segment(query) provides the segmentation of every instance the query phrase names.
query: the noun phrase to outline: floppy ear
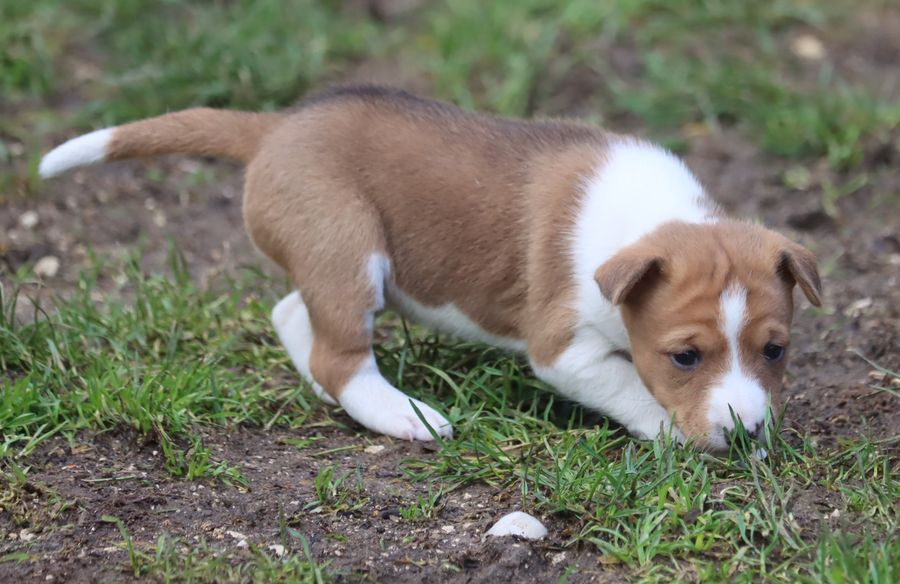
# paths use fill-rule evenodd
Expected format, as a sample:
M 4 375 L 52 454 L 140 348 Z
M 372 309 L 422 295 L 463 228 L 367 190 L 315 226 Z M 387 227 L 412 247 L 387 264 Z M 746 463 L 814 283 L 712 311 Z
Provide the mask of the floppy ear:
M 788 246 L 780 252 L 779 257 L 778 273 L 792 283 L 797 283 L 810 303 L 817 307 L 822 307 L 821 292 L 821 283 L 818 271 L 816 258 L 814 254 L 804 247 L 790 241 Z
M 631 292 L 640 284 L 649 280 L 661 271 L 664 260 L 656 251 L 645 245 L 637 244 L 627 247 L 609 259 L 596 270 L 595 279 L 604 297 L 614 305 L 622 304 Z

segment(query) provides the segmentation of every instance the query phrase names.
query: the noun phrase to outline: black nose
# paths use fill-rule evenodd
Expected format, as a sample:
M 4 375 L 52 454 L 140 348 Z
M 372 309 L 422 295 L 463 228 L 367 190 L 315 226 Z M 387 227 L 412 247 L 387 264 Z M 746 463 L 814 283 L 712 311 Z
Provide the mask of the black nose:
M 751 429 L 746 430 L 747 435 L 753 440 L 756 441 L 760 438 L 761 434 L 761 426 L 757 426 L 750 430 Z

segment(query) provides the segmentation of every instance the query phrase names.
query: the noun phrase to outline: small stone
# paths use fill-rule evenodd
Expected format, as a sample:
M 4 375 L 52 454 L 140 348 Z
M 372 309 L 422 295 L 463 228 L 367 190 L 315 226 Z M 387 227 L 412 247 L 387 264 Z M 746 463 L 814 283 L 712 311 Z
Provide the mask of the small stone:
M 272 544 L 267 547 L 278 557 L 282 557 L 285 553 L 285 547 L 280 544 Z
M 566 552 L 559 552 L 550 556 L 550 561 L 551 565 L 555 566 L 565 561 L 566 557 Z
M 848 305 L 844 312 L 849 317 L 854 318 L 862 315 L 873 305 L 873 299 L 870 297 L 865 297 L 855 301 Z
M 32 540 L 36 537 L 35 534 L 31 532 L 26 529 L 22 529 L 19 533 L 19 538 L 23 541 L 27 542 Z
M 880 371 L 874 370 L 868 373 L 867 378 L 870 381 L 877 382 L 881 382 L 885 381 L 886 377 L 888 376 L 884 373 Z
M 236 531 L 229 530 L 225 532 L 227 533 L 226 534 L 235 539 L 240 540 L 245 540 L 247 536 L 241 533 Z
M 19 218 L 19 225 L 25 229 L 29 230 L 34 228 L 39 222 L 39 215 L 34 211 L 29 210 L 22 214 Z
M 246 539 L 241 540 L 235 545 L 239 548 L 247 548 L 249 544 L 248 543 Z
M 488 535 L 497 536 L 515 535 L 521 537 L 534 540 L 544 538 L 548 533 L 546 527 L 538 520 L 532 516 L 523 512 L 517 511 L 508 514 L 503 517 L 494 524 L 487 533 Z
M 35 264 L 33 268 L 34 273 L 40 277 L 51 278 L 55 276 L 58 272 L 60 267 L 60 260 L 54 256 L 45 256 L 38 260 Z
M 767 451 L 763 448 L 758 448 L 754 453 L 757 460 L 761 461 L 766 459 L 768 455 Z
M 825 55 L 825 47 L 819 39 L 809 34 L 803 34 L 796 37 L 791 44 L 791 49 L 794 54 L 800 58 L 812 61 L 820 61 Z
M 370 445 L 363 449 L 364 453 L 371 454 L 377 454 L 381 452 L 386 448 L 382 445 Z
M 445 525 L 440 528 L 441 531 L 446 534 L 450 534 L 455 532 L 455 527 L 452 525 Z

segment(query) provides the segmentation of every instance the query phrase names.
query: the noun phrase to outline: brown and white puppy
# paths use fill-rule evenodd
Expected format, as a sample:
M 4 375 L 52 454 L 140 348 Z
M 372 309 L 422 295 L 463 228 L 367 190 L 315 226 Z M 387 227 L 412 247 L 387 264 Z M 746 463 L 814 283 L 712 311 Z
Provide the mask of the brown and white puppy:
M 768 404 L 777 403 L 789 340 L 795 283 L 813 304 L 820 305 L 820 283 L 813 254 L 765 227 L 724 218 L 686 167 L 667 151 L 645 142 L 573 122 L 513 120 L 473 113 L 388 88 L 365 86 L 334 89 L 280 115 L 192 109 L 87 134 L 61 145 L 44 157 L 39 170 L 46 177 L 94 162 L 175 153 L 221 156 L 247 163 L 243 217 L 257 247 L 290 273 L 296 288 L 273 310 L 273 323 L 292 361 L 317 394 L 371 430 L 404 439 L 428 440 L 432 436 L 410 405 L 410 399 L 381 376 L 371 348 L 374 315 L 388 305 L 411 318 L 455 335 L 526 353 L 537 375 L 565 396 L 614 418 L 639 437 L 652 437 L 665 430 L 713 449 L 723 449 L 735 414 L 752 434 L 761 428 Z M 431 426 L 444 436 L 452 435 L 451 424 L 433 408 L 413 400 Z

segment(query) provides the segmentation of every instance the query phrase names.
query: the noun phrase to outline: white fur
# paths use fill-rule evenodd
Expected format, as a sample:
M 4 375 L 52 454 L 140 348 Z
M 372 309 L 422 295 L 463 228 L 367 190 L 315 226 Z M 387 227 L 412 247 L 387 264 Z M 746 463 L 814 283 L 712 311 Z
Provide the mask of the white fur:
M 723 292 L 720 299 L 720 309 L 719 326 L 727 340 L 729 355 L 729 369 L 711 390 L 708 406 L 708 417 L 710 429 L 709 443 L 722 448 L 728 447 L 722 428 L 731 430 L 735 427 L 731 412 L 738 416 L 746 429 L 751 432 L 757 429 L 763 423 L 767 406 L 766 392 L 758 381 L 746 373 L 741 365 L 739 339 L 747 318 L 746 290 L 739 286 L 731 286 Z
M 652 395 L 640 379 L 633 364 L 615 353 L 619 351 L 630 351 L 630 341 L 618 309 L 603 297 L 594 278 L 597 268 L 619 251 L 666 222 L 676 220 L 692 223 L 711 221 L 712 203 L 706 199 L 700 184 L 680 160 L 661 148 L 642 142 L 626 140 L 612 146 L 604 159 L 599 161 L 596 173 L 585 181 L 583 197 L 571 236 L 571 248 L 577 292 L 576 309 L 579 318 L 573 342 L 550 367 L 533 366 L 537 375 L 557 389 L 563 395 L 614 418 L 636 436 L 650 438 L 669 430 L 678 440 L 685 438 L 677 428 L 671 428 L 671 417 Z
M 603 335 L 591 330 L 583 329 L 576 333 L 572 343 L 550 367 L 541 367 L 532 362 L 532 367 L 538 377 L 555 388 L 558 393 L 593 410 L 606 414 L 625 426 L 632 434 L 640 438 L 651 439 L 662 433 L 670 432 L 676 440 L 685 441 L 683 433 L 671 425 L 671 417 L 646 388 L 639 377 L 633 364 L 614 352 L 615 348 Z
M 681 161 L 669 152 L 657 146 L 632 140 L 626 140 L 611 146 L 605 159 L 598 162 L 596 173 L 586 181 L 582 203 L 575 224 L 572 242 L 572 250 L 578 293 L 578 314 L 600 329 L 613 332 L 619 348 L 627 348 L 627 336 L 617 310 L 600 293 L 594 277 L 597 268 L 622 248 L 635 242 L 664 223 L 675 220 L 690 223 L 710 222 L 713 204 L 705 195 L 699 182 Z
M 367 265 L 367 272 L 369 279 L 372 284 L 374 293 L 374 304 L 372 309 L 368 313 L 366 317 L 366 326 L 371 332 L 374 327 L 374 319 L 377 312 L 383 309 L 385 305 L 385 301 L 384 292 L 385 282 L 389 280 L 390 272 L 390 262 L 388 258 L 381 254 L 377 253 L 373 253 L 369 258 Z
M 415 321 L 435 329 L 465 340 L 483 342 L 504 349 L 520 352 L 525 352 L 527 344 L 524 340 L 498 336 L 484 330 L 468 317 L 454 305 L 449 303 L 438 307 L 431 307 L 421 304 L 394 285 L 389 284 L 387 294 L 391 304 L 397 311 Z
M 411 398 L 387 382 L 378 370 L 372 356 L 347 384 L 340 395 L 340 404 L 351 418 L 372 431 L 406 440 L 430 441 L 434 438 L 418 417 L 410 404 L 414 403 L 430 426 L 442 437 L 452 437 L 452 426 L 441 414 L 422 402 Z
M 114 128 L 106 128 L 83 135 L 68 141 L 52 150 L 42 158 L 39 168 L 39 174 L 44 178 L 53 177 L 73 168 L 97 163 L 106 160 L 108 144 L 112 136 Z
M 337 405 L 337 401 L 330 395 L 312 378 L 309 362 L 313 339 L 313 333 L 307 309 L 299 292 L 295 291 L 283 298 L 274 308 L 272 314 L 272 321 L 275 329 L 283 345 L 301 376 L 310 384 L 316 396 L 331 405 Z

